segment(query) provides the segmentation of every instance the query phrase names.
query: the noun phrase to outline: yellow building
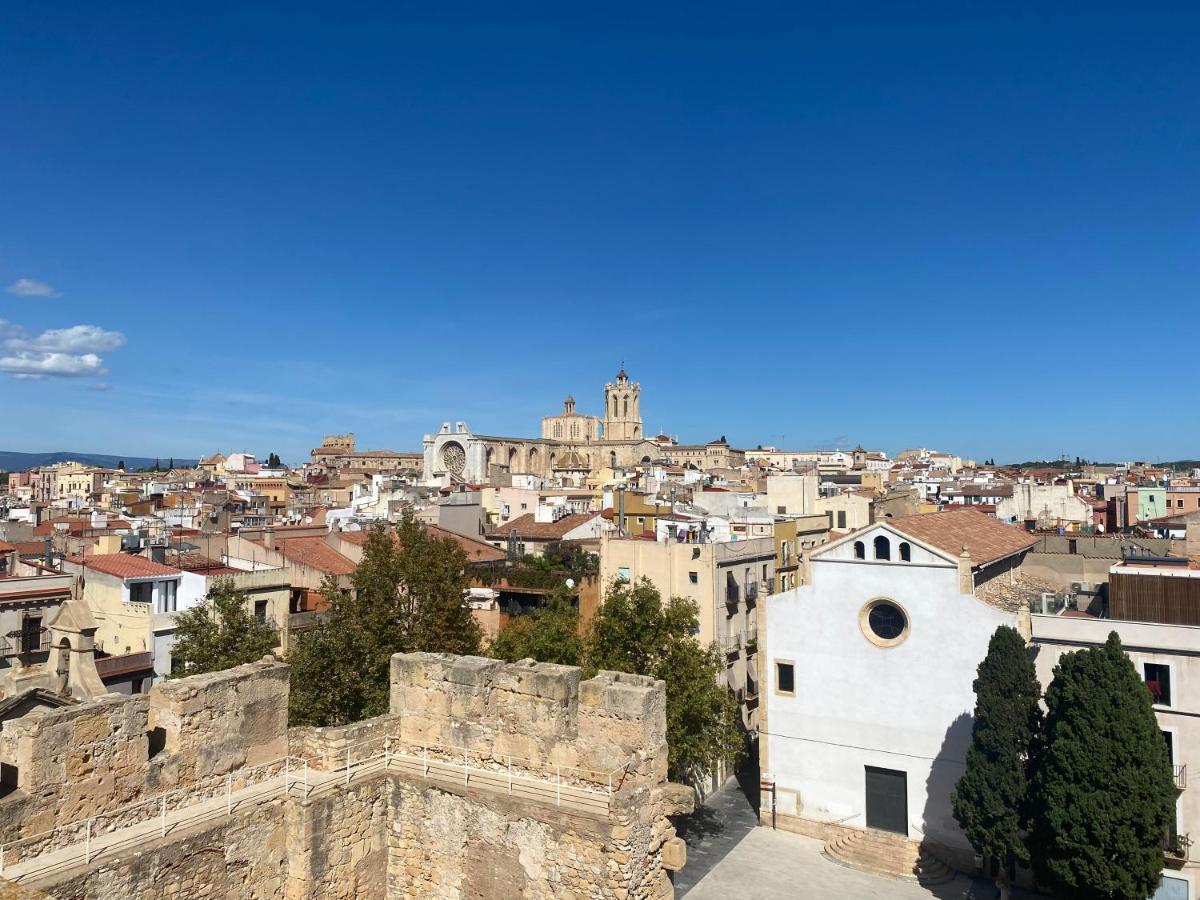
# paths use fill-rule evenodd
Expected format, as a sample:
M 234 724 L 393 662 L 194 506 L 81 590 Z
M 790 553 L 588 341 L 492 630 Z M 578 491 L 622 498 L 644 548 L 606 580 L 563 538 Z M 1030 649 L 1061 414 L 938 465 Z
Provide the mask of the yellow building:
M 829 518 L 825 515 L 816 514 L 776 520 L 774 538 L 777 550 L 775 591 L 789 590 L 804 583 L 802 558 L 805 551 L 827 542 L 829 535 Z

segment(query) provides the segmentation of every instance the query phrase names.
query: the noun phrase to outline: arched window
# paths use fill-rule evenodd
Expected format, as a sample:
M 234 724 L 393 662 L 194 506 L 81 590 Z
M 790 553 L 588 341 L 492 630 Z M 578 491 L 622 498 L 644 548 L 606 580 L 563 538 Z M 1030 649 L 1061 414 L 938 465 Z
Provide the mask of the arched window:
M 623 416 L 627 418 L 629 414 L 629 399 L 627 394 L 623 400 Z
M 874 539 L 874 555 L 876 560 L 891 560 L 890 549 L 890 542 L 887 537 L 880 535 Z
M 555 422 L 553 431 L 555 439 L 558 439 L 562 437 L 562 426 L 560 422 Z
M 854 541 L 854 555 L 856 559 L 865 559 L 865 544 L 861 541 Z
M 899 545 L 899 553 L 901 561 L 910 562 L 911 560 L 911 545 L 907 542 L 901 542 Z

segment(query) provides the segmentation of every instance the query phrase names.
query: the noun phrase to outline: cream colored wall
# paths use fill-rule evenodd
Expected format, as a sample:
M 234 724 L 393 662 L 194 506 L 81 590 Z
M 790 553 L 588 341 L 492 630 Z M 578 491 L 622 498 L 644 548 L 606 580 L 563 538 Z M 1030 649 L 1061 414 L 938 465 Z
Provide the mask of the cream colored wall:
M 146 604 L 131 604 L 123 601 L 124 594 L 122 582 L 112 577 L 89 571 L 85 577 L 84 598 L 97 624 L 96 647 L 112 655 L 149 650 L 150 605 Z

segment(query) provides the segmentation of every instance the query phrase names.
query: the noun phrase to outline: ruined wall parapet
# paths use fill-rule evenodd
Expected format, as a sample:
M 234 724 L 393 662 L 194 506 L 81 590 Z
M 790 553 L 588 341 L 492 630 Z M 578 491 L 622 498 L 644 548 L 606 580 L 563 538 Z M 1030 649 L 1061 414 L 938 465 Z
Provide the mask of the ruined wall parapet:
M 192 676 L 155 685 L 147 695 L 109 695 L 5 722 L 0 732 L 0 761 L 16 771 L 16 790 L 0 798 L 0 842 L 37 834 L 177 788 L 201 786 L 245 767 L 261 765 L 287 755 L 288 667 L 269 658 L 213 674 Z
M 414 653 L 393 656 L 391 675 L 391 713 L 399 718 L 399 736 L 402 741 L 460 748 L 501 759 L 512 756 L 546 768 L 568 767 L 601 773 L 625 770 L 628 778 L 660 780 L 666 772 L 665 686 L 660 680 L 606 671 L 584 682 L 579 668 L 524 660 L 513 664 L 480 657 Z

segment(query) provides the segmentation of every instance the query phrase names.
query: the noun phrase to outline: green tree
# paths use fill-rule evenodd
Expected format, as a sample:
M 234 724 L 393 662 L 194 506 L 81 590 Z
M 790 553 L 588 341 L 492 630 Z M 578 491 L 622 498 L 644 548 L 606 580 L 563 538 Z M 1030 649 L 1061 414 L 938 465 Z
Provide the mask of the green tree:
M 659 592 L 648 579 L 642 578 L 635 583 L 615 582 L 608 588 L 603 602 L 591 624 L 584 647 L 588 674 L 605 669 L 650 676 L 666 681 L 666 705 L 670 771 L 675 780 L 692 783 L 720 762 L 734 765 L 743 748 L 738 703 L 718 678 L 724 671 L 724 663 L 714 646 L 702 647 L 693 637 L 698 631 L 698 611 L 693 601 L 676 596 L 664 603 Z
M 117 467 L 116 465 L 117 470 L 121 471 L 125 471 L 125 461 L 123 459 L 118 460 Z
M 282 466 L 280 458 L 275 452 L 271 452 L 268 456 L 267 462 L 266 464 L 268 468 L 278 468 Z
M 974 849 L 989 860 L 1002 897 L 1008 897 L 1010 868 L 1016 863 L 1028 864 L 1028 854 L 1022 834 L 1022 817 L 1027 795 L 1030 747 L 1041 726 L 1040 687 L 1023 639 L 1015 629 L 1002 625 L 994 633 L 973 685 L 976 696 L 971 746 L 967 750 L 965 771 L 955 787 L 952 798 L 954 815 Z
M 287 658 L 293 669 L 289 720 L 296 725 L 342 725 L 388 711 L 390 658 L 396 652 L 423 651 L 468 654 L 480 652 L 480 630 L 463 598 L 468 581 L 464 573 L 466 554 L 455 540 L 434 538 L 409 517 L 393 530 L 378 525 L 367 535 L 362 559 L 351 579 L 352 588 L 344 591 L 330 578 L 321 587 L 330 604 L 320 624 L 299 636 Z
M 1034 871 L 1040 882 L 1069 900 L 1143 900 L 1155 891 L 1162 877 L 1164 837 L 1174 824 L 1174 784 L 1167 749 L 1153 711 L 1150 695 L 1113 631 L 1104 646 L 1066 654 L 1059 662 L 1045 697 L 1047 710 L 1042 739 L 1035 746 L 1029 842 Z
M 248 609 L 248 596 L 235 588 L 232 579 L 217 579 L 202 603 L 176 616 L 176 640 L 172 650 L 172 667 L 182 676 L 223 670 L 260 659 L 273 652 L 279 644 L 277 631 L 270 623 L 258 621 Z
M 544 605 L 525 615 L 512 618 L 487 649 L 491 656 L 511 662 L 529 658 L 542 662 L 579 666 L 583 661 L 583 641 L 580 634 L 580 617 L 566 590 L 562 588 L 550 595 Z

